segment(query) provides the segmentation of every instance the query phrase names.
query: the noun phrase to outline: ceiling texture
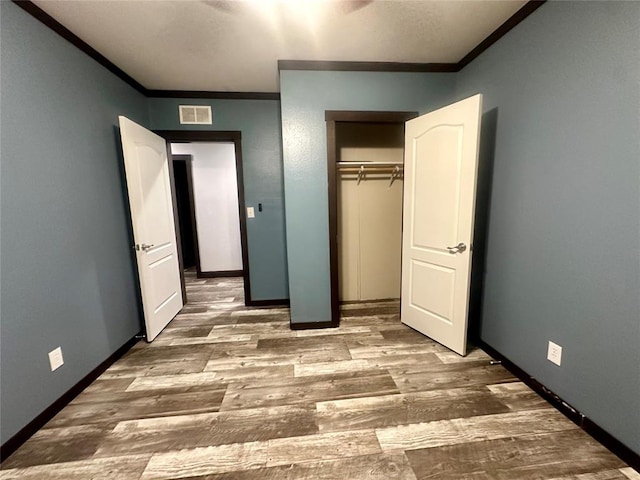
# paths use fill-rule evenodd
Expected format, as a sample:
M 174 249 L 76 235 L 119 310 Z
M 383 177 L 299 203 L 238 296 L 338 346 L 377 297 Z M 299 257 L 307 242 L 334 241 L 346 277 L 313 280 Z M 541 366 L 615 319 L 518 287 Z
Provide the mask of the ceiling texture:
M 527 0 L 447 0 L 116 0 L 34 0 L 34 4 L 147 89 L 224 92 L 278 92 L 278 60 L 426 63 L 457 63 L 526 4 Z

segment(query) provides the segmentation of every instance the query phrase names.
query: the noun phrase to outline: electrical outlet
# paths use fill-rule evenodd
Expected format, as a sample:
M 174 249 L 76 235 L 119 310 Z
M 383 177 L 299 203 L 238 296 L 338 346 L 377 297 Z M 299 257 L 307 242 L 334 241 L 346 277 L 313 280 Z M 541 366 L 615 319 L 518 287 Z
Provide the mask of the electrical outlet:
M 64 362 L 61 347 L 57 347 L 57 348 L 48 353 L 51 369 L 52 372 L 57 369 L 64 364 Z
M 548 347 L 547 359 L 553 363 L 559 366 L 561 365 L 562 353 L 562 347 L 559 345 L 549 340 Z

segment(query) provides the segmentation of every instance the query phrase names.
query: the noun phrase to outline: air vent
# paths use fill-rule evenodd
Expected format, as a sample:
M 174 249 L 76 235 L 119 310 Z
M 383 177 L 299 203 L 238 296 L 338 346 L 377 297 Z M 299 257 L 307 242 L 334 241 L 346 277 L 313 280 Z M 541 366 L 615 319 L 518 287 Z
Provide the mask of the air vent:
M 183 124 L 199 124 L 212 125 L 212 114 L 211 107 L 209 106 L 179 105 L 180 123 Z

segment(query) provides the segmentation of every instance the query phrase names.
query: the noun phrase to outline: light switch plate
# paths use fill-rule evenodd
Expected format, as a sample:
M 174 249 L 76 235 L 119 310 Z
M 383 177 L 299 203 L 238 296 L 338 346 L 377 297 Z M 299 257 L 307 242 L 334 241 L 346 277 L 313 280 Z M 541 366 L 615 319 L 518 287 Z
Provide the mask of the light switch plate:
M 57 348 L 48 353 L 50 362 L 51 372 L 57 369 L 64 364 L 64 362 L 61 347 L 57 347 Z
M 562 353 L 562 347 L 554 342 L 549 341 L 547 359 L 553 363 L 559 366 L 561 365 Z
M 255 216 L 255 212 L 254 207 L 247 207 L 247 217 L 250 218 L 254 218 Z

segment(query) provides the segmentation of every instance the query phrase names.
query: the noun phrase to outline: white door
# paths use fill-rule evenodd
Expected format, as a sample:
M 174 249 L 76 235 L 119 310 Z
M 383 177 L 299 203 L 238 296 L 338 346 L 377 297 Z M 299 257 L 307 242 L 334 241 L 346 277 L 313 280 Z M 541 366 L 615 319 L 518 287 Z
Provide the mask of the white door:
M 461 355 L 466 355 L 468 310 L 478 154 L 478 145 L 483 95 L 477 95 L 406 122 L 404 178 L 401 321 Z
M 152 341 L 183 307 L 171 192 L 170 186 L 166 143 L 165 140 L 121 115 L 119 119 L 123 149 L 126 176 L 138 269 L 146 329 L 147 341 Z

